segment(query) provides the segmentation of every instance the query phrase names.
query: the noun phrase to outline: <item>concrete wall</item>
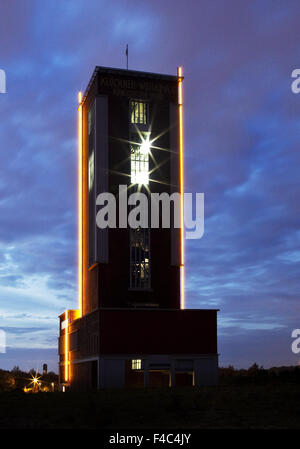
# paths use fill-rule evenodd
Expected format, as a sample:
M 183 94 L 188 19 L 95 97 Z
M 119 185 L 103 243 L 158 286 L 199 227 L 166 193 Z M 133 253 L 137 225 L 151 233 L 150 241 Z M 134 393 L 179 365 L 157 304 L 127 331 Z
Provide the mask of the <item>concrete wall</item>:
M 195 386 L 208 385 L 216 385 L 218 381 L 218 356 L 208 357 L 199 358 L 194 361 L 194 382 Z
M 121 388 L 125 386 L 125 359 L 107 358 L 100 358 L 99 363 L 99 388 Z
M 209 385 L 216 385 L 218 381 L 218 355 L 206 356 L 197 355 L 186 357 L 179 355 L 175 357 L 168 355 L 150 355 L 144 356 L 131 354 L 127 356 L 100 357 L 99 362 L 99 388 L 121 388 L 126 387 L 126 373 L 125 368 L 129 361 L 133 359 L 142 359 L 142 369 L 144 373 L 144 386 L 150 386 L 149 378 L 150 379 L 149 373 L 169 372 L 170 380 L 170 386 L 175 387 L 178 374 L 186 373 L 193 374 L 194 386 Z

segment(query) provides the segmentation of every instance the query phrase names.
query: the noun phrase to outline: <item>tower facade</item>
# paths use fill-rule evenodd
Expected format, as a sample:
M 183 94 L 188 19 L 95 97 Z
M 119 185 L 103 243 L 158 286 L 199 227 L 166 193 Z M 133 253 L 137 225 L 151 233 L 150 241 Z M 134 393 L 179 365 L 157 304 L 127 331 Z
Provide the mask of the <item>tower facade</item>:
M 216 310 L 186 310 L 184 296 L 183 184 L 182 105 L 182 75 L 180 67 L 177 76 L 173 76 L 101 67 L 96 67 L 85 93 L 81 96 L 78 110 L 79 127 L 79 310 L 69 310 L 60 316 L 59 354 L 60 358 L 60 381 L 64 388 L 81 389 L 146 385 L 162 385 L 215 383 L 217 376 L 217 351 Z

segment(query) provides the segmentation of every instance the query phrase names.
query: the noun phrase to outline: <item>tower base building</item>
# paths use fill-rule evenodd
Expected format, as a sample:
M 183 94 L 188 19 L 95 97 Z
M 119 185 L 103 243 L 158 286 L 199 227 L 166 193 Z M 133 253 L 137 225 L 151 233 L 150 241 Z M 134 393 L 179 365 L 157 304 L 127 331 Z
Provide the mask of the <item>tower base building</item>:
M 148 309 L 135 309 L 102 308 L 73 321 L 69 320 L 69 336 L 68 361 L 70 377 L 65 383 L 65 365 L 62 361 L 60 374 L 61 384 L 76 390 L 85 390 L 101 388 L 158 386 L 162 387 L 190 385 L 198 386 L 203 385 L 213 385 L 217 383 L 218 361 L 216 333 L 216 310 L 186 310 Z M 64 361 L 64 339 L 62 330 L 60 354 Z M 62 327 L 66 318 L 64 313 L 60 318 Z

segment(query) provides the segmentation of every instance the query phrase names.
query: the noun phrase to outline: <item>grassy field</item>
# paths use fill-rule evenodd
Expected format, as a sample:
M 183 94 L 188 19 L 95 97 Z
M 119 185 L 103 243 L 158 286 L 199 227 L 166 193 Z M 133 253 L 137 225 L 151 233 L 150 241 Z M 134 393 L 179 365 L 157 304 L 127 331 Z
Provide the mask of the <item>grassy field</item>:
M 104 428 L 179 428 L 300 428 L 300 384 L 290 383 L 266 385 L 221 385 L 214 387 L 166 389 L 114 390 L 106 390 L 93 393 L 49 393 L 27 394 L 20 392 L 9 392 L 0 394 L 0 428 Z

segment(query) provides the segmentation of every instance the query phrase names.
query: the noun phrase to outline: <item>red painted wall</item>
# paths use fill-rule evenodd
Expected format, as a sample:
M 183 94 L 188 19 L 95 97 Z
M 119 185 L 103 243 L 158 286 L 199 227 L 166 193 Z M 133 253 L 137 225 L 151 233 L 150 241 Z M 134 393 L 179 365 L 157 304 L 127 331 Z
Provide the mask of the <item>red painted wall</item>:
M 100 325 L 100 354 L 205 354 L 217 354 L 217 310 L 109 310 L 101 309 L 99 313 Z

